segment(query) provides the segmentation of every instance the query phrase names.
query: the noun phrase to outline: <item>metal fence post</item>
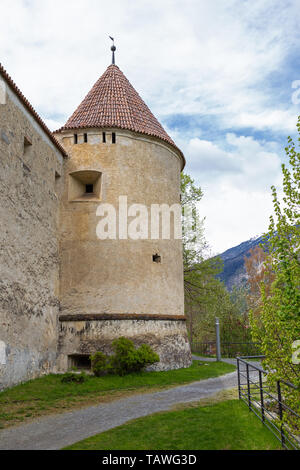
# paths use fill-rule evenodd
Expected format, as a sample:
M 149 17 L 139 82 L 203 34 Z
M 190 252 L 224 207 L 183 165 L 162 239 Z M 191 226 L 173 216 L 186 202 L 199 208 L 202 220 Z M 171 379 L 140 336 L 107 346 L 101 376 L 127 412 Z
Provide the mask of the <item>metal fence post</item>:
M 283 416 L 282 399 L 281 390 L 280 381 L 277 381 L 277 386 L 278 402 L 279 412 L 279 416 L 281 423 L 280 427 L 281 439 L 282 446 L 285 446 L 285 439 L 283 425 L 282 418 L 283 420 Z
M 248 397 L 248 401 L 249 411 L 251 411 L 251 394 L 249 378 L 249 364 L 247 363 L 246 362 L 247 379 L 247 385 Z
M 221 354 L 220 337 L 220 330 L 219 319 L 217 316 L 215 319 L 216 337 L 216 351 L 217 361 L 221 361 Z
M 296 390 L 298 389 L 296 385 L 280 379 L 273 384 L 264 383 L 264 378 L 269 373 L 259 366 L 249 362 L 246 360 L 261 359 L 266 357 L 258 354 L 258 356 L 237 356 L 237 377 L 239 397 L 248 406 L 249 412 L 252 411 L 279 441 L 284 449 L 291 449 L 300 450 L 300 444 L 292 425 L 285 422 L 285 416 L 291 416 L 295 420 L 300 419 L 300 415 L 296 411 L 290 408 L 285 396 L 286 390 L 285 386 Z M 271 407 L 267 406 L 270 400 Z M 253 389 L 253 401 L 251 394 Z M 264 404 L 266 398 L 266 409 Z M 245 364 L 245 369 L 242 368 Z
M 239 399 L 241 399 L 241 392 L 240 377 L 240 365 L 239 358 L 237 358 L 237 367 L 238 383 L 238 389 Z
M 265 421 L 264 404 L 263 390 L 262 381 L 262 373 L 263 372 L 259 371 L 259 379 L 260 391 L 261 409 L 262 419 L 263 423 Z

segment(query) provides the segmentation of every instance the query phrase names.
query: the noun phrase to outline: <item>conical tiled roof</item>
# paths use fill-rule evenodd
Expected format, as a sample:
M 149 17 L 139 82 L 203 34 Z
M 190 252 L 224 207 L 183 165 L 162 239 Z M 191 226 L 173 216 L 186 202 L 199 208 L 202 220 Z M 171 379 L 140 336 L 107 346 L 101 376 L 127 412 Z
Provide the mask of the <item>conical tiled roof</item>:
M 184 159 L 182 153 L 177 147 L 136 91 L 119 68 L 115 65 L 110 65 L 104 73 L 98 80 L 79 106 L 63 127 L 56 132 L 73 129 L 86 128 L 105 128 L 110 127 L 130 130 L 136 132 L 159 138 L 169 143 L 179 151 Z

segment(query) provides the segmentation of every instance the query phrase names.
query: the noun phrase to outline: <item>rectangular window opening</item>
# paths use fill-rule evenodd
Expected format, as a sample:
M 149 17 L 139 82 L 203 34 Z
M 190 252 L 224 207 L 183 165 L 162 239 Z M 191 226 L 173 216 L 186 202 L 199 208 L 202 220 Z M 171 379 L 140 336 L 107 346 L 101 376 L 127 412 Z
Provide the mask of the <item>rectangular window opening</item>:
M 102 142 L 105 143 L 106 143 L 106 134 L 104 131 L 102 134 Z
M 86 194 L 90 194 L 94 192 L 94 185 L 92 184 L 86 184 Z
M 88 141 L 88 134 L 86 133 L 84 133 L 84 143 L 87 143 Z
M 74 134 L 74 144 L 77 144 L 78 142 L 78 135 L 76 134 Z
M 89 370 L 91 369 L 91 364 L 90 355 L 86 355 L 74 354 L 68 356 L 68 368 L 70 369 L 74 367 L 75 368 Z
M 116 142 L 116 134 L 114 133 L 112 133 L 112 144 L 115 144 Z

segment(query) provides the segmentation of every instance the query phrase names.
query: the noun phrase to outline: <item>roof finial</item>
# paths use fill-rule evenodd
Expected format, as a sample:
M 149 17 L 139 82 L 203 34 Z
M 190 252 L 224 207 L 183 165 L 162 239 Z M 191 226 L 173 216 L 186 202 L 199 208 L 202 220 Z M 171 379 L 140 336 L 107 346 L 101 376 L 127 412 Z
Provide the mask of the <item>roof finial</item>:
M 116 48 L 114 44 L 114 38 L 110 36 L 109 36 L 110 38 L 113 42 L 113 44 L 111 48 L 112 54 L 112 64 L 115 65 L 115 54 Z

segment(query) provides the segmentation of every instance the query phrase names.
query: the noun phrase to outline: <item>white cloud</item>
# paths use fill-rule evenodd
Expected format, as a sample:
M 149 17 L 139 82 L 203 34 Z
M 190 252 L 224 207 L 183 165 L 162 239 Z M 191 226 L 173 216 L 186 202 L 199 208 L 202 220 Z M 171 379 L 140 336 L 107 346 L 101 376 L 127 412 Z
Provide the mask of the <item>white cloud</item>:
M 259 130 L 263 130 L 270 129 L 274 132 L 286 132 L 295 131 L 296 126 L 297 122 L 297 113 L 291 109 L 287 110 L 273 109 L 275 110 L 268 110 L 255 113 L 250 113 L 242 111 L 239 115 L 234 116 L 232 119 L 228 118 L 227 124 L 233 127 L 238 126 L 246 128 L 253 128 Z
M 219 188 L 216 186 L 206 190 L 203 200 L 200 204 L 200 213 L 206 216 L 205 224 L 206 230 L 205 234 L 213 250 L 214 254 L 220 253 L 231 247 L 239 244 L 244 241 L 257 235 L 261 235 L 268 227 L 269 217 L 273 211 L 271 192 L 255 191 L 229 186 L 226 188 Z
M 199 172 L 200 171 L 202 175 L 206 174 L 210 179 L 226 174 L 224 173 L 240 172 L 239 162 L 235 160 L 234 156 L 219 147 L 215 144 L 209 141 L 196 138 L 190 140 L 185 152 L 188 160 L 188 168 L 194 173 Z
M 63 126 L 65 122 L 63 121 L 56 120 L 52 119 L 44 119 L 44 121 L 48 127 L 49 129 L 56 130 Z
M 110 44 L 108 34 L 115 35 L 117 48 L 117 62 L 155 112 L 160 115 L 174 113 L 196 113 L 220 115 L 232 127 L 238 124 L 272 128 L 275 122 L 276 128 L 292 126 L 292 116 L 286 119 L 289 109 L 279 109 L 277 96 L 267 95 L 261 84 L 270 74 L 281 68 L 289 47 L 293 47 L 298 30 L 300 14 L 296 1 L 289 2 L 289 9 L 283 0 L 276 2 L 269 0 L 260 1 L 217 0 L 213 2 L 190 0 L 184 3 L 179 0 L 142 0 L 138 3 L 127 0 L 115 0 L 113 5 L 97 0 L 28 0 L 14 0 L 12 9 L 11 0 L 2 0 L 0 20 L 1 40 L 0 57 L 28 97 L 47 118 L 58 113 L 66 120 L 110 62 Z
M 257 234 L 261 234 L 267 228 L 269 217 L 273 212 L 271 192 L 271 184 L 280 188 L 281 180 L 281 159 L 275 150 L 279 146 L 273 142 L 262 144 L 251 137 L 237 136 L 231 133 L 226 135 L 226 144 L 232 149 L 226 151 L 214 143 L 198 139 L 192 139 L 188 144 L 185 150 L 187 161 L 187 172 L 192 174 L 204 191 L 204 198 L 198 206 L 202 217 L 206 217 L 206 230 L 207 238 L 215 251 L 221 252 Z

